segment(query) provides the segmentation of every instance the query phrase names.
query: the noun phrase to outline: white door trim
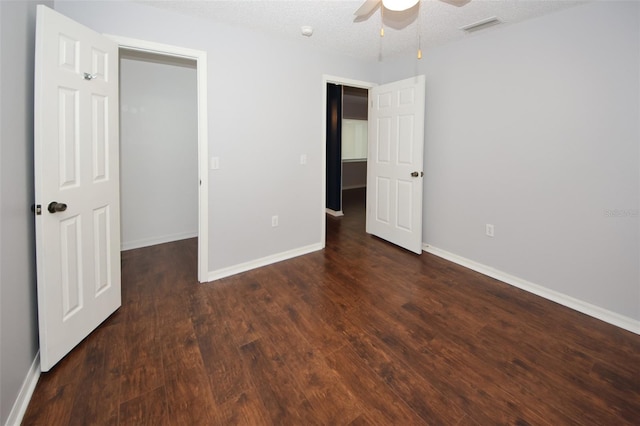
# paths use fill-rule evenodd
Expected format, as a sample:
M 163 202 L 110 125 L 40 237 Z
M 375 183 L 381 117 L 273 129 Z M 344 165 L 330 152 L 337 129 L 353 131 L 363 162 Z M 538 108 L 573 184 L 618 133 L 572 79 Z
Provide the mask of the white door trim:
M 322 133 L 321 148 L 322 156 L 321 189 L 322 187 L 320 204 L 321 220 L 321 248 L 325 248 L 326 244 L 326 215 L 327 211 L 326 206 L 326 164 L 327 160 L 326 155 L 326 105 L 327 103 L 326 90 L 327 83 L 366 89 L 371 89 L 378 84 L 369 82 L 351 79 L 328 75 L 323 75 L 322 78 Z
M 200 181 L 199 194 L 198 223 L 198 282 L 208 282 L 208 196 L 209 192 L 208 187 L 209 180 L 208 175 L 208 132 L 207 109 L 207 53 L 203 51 L 118 36 L 106 34 L 104 35 L 118 43 L 120 49 L 131 50 L 196 60 L 197 76 L 198 144 L 198 173 Z

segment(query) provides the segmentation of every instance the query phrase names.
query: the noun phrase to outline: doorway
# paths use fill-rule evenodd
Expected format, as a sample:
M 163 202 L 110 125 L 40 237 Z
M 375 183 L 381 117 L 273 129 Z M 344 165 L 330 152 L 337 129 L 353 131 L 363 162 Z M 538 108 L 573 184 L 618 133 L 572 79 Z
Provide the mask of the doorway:
M 366 232 L 386 240 L 417 254 L 422 253 L 422 223 L 424 127 L 425 75 L 417 76 L 376 86 L 361 82 L 354 82 L 339 78 L 323 77 L 323 105 L 325 109 L 323 132 L 323 150 L 326 168 L 327 161 L 331 160 L 328 156 L 326 141 L 328 131 L 326 111 L 327 107 L 327 83 L 339 84 L 369 89 L 369 111 L 368 120 L 375 124 L 369 125 L 368 146 L 367 188 L 366 199 Z M 321 229 L 322 247 L 326 246 L 326 212 L 327 171 L 323 170 L 323 203 Z
M 366 134 L 367 128 L 366 115 L 368 108 L 368 91 L 376 85 L 372 83 L 348 79 L 339 77 L 323 76 L 323 153 L 324 165 L 323 169 L 322 216 L 322 246 L 326 246 L 326 215 L 337 216 L 342 216 L 342 198 L 343 190 L 362 190 L 366 185 Z M 338 137 L 338 145 L 331 145 L 327 143 L 329 137 Z M 343 133 L 348 140 L 345 147 L 342 141 Z M 337 94 L 338 100 L 334 98 L 332 93 Z
M 342 138 L 341 143 L 342 185 L 341 189 L 342 199 L 342 213 L 349 214 L 351 207 L 362 211 L 366 202 L 368 140 L 368 89 L 342 85 Z
M 344 214 L 343 197 L 349 190 L 362 189 L 366 188 L 367 141 L 368 127 L 367 117 L 368 111 L 368 89 L 327 83 L 327 109 L 326 113 L 327 127 L 327 143 L 326 150 L 327 154 L 326 173 L 327 198 L 326 202 L 327 214 L 338 217 Z
M 207 61 L 206 52 L 139 40 L 113 36 L 108 36 L 118 43 L 121 54 L 142 57 L 151 60 L 195 67 L 196 80 L 197 148 L 197 158 L 196 162 L 197 174 L 194 184 L 197 192 L 197 226 L 198 248 L 198 282 L 208 282 L 208 166 L 207 107 L 207 67 Z M 151 206 L 152 210 L 158 209 L 173 210 L 171 209 L 181 210 L 185 206 L 178 205 L 169 199 L 155 206 Z M 154 161 L 153 150 L 149 149 L 146 161 L 150 162 Z M 150 186 L 147 190 L 154 190 Z
M 197 237 L 198 176 L 196 63 L 192 60 L 143 52 L 119 49 L 120 87 L 120 165 L 121 245 L 123 251 L 185 239 Z

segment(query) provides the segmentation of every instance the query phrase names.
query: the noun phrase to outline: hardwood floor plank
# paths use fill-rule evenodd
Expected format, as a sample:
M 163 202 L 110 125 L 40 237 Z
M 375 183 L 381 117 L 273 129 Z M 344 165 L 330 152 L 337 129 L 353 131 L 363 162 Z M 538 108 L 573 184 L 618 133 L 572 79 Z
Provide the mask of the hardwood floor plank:
M 141 425 L 146 426 L 164 425 L 169 426 L 167 414 L 167 404 L 166 393 L 164 387 L 158 387 L 156 389 L 120 404 L 119 413 L 119 424 L 135 426 Z
M 197 241 L 192 239 L 122 252 L 122 307 L 48 372 L 41 375 L 23 420 L 23 425 L 115 424 L 156 425 L 346 425 L 435 424 L 452 425 L 525 424 L 637 425 L 640 414 L 640 337 L 427 253 L 417 256 L 365 233 L 362 189 L 344 193 L 344 218 L 327 218 L 326 249 L 203 285 L 197 283 Z
M 120 397 L 123 402 L 137 397 L 161 386 L 165 384 L 164 369 L 161 362 L 161 357 L 158 355 L 153 361 L 148 364 L 144 364 L 133 367 L 128 367 L 124 369 L 123 373 L 120 377 L 121 395 Z
M 132 320 L 128 320 L 124 323 L 127 330 L 124 341 L 125 362 L 123 366 L 123 371 L 120 377 L 120 397 L 122 402 L 138 397 L 164 385 L 164 372 L 162 360 L 162 354 L 160 350 L 157 322 L 154 314 L 147 318 Z
M 278 278 L 278 285 L 269 285 L 269 291 L 274 301 L 287 316 L 289 320 L 312 347 L 323 353 L 330 353 L 345 344 L 344 338 L 335 329 L 331 324 L 344 315 L 345 308 L 334 301 L 325 291 L 325 287 L 320 283 L 305 284 L 305 278 L 308 272 L 303 264 L 299 267 L 291 268 L 284 273 L 275 269 L 269 272 Z
M 213 299 L 217 306 L 221 315 L 225 318 L 224 323 L 228 328 L 237 346 L 239 347 L 258 339 L 261 337 L 254 324 L 255 320 L 249 310 L 244 299 L 245 294 L 261 290 L 260 286 L 252 280 L 241 277 L 231 277 L 220 282 L 211 284 L 215 289 L 216 296 Z
M 521 421 L 533 424 L 544 422 L 552 424 L 570 424 L 575 422 L 547 399 L 548 393 L 547 384 L 538 382 L 536 372 L 528 370 L 528 365 L 516 358 L 511 351 L 505 348 L 504 360 L 491 362 L 484 356 L 478 356 L 471 350 L 465 352 L 465 346 L 442 336 L 431 341 L 426 349 L 436 364 L 444 371 L 457 371 L 459 376 L 465 378 L 466 385 L 476 389 L 477 394 L 468 399 L 475 402 L 466 408 L 468 416 L 476 421 L 485 417 L 481 424 L 496 418 L 502 418 L 509 422 Z M 523 406 L 514 402 L 526 399 L 530 404 Z M 477 383 L 488 383 L 478 390 Z M 465 386 L 456 384 L 456 390 Z M 497 347 L 497 352 L 504 349 Z M 523 371 L 518 369 L 524 367 Z M 488 351 L 483 347 L 483 351 Z
M 302 334 L 299 329 L 300 317 L 292 312 L 293 307 L 283 308 L 277 302 L 277 298 L 271 295 L 279 293 L 278 283 L 286 285 L 285 281 L 280 276 L 264 269 L 259 277 L 261 284 L 266 289 L 256 300 L 248 299 L 249 306 L 255 308 L 262 301 L 261 308 L 254 311 L 254 315 L 263 319 L 259 324 L 261 334 L 265 336 L 269 346 L 286 367 L 281 373 L 291 378 L 298 386 L 314 411 L 314 420 L 320 424 L 346 424 L 359 415 L 361 411 L 356 407 L 354 398 L 342 383 L 339 377 L 327 364 L 320 351 L 315 349 L 309 342 L 306 335 Z M 291 345 L 292 338 L 296 341 L 297 345 Z
M 193 365 L 201 366 L 202 364 L 200 349 L 199 345 L 191 319 L 189 317 L 163 324 L 160 328 L 159 333 L 159 346 L 161 350 L 163 367 L 178 363 L 184 363 L 186 360 Z
M 327 356 L 330 367 L 340 374 L 351 393 L 357 398 L 362 411 L 373 424 L 389 425 L 393 424 L 414 425 L 427 423 L 420 417 L 397 395 L 388 387 L 384 380 L 368 367 L 358 355 L 349 346 L 345 346 Z
M 216 413 L 216 424 L 221 425 L 242 425 L 261 426 L 274 424 L 266 417 L 267 411 L 260 398 L 256 395 L 256 391 L 252 388 L 229 399 L 217 408 Z
M 260 339 L 244 345 L 240 348 L 242 356 L 251 372 L 255 389 L 267 411 L 271 424 L 320 424 L 315 418 L 312 408 L 301 390 L 288 371 L 284 360 L 270 345 L 266 344 Z
M 68 424 L 77 425 L 118 425 L 118 418 L 120 391 L 118 379 L 121 373 L 121 366 L 124 359 L 123 355 L 110 349 L 114 347 L 122 347 L 121 343 L 118 338 L 120 325 L 101 327 L 96 331 L 87 348 L 84 363 L 77 372 L 78 380 L 73 406 Z
M 365 331 L 373 342 L 372 346 L 380 347 L 383 351 L 407 366 L 411 366 L 408 370 L 422 381 L 433 387 L 445 397 L 437 399 L 445 402 L 443 407 L 436 408 L 446 413 L 449 409 L 451 416 L 455 416 L 449 423 L 460 419 L 465 412 L 482 423 L 489 423 L 499 415 L 501 420 L 507 421 L 518 420 L 518 416 L 514 417 L 510 414 L 517 414 L 516 410 L 506 410 L 500 407 L 506 404 L 508 399 L 495 385 L 492 381 L 486 381 L 481 389 L 475 384 L 479 381 L 473 365 L 458 364 L 449 359 L 439 357 L 422 345 L 422 340 L 404 339 L 388 324 L 393 324 L 393 320 L 384 312 L 374 309 L 362 309 L 350 321 L 354 322 L 354 329 Z M 387 364 L 383 364 L 380 369 L 383 373 Z
M 41 379 L 38 383 L 37 387 L 38 393 L 33 395 L 22 421 L 22 425 L 42 425 L 61 426 L 69 424 L 73 403 L 76 393 L 77 382 L 71 383 L 59 386 L 52 385 L 51 381 L 44 381 Z M 48 376 L 52 373 L 46 373 Z
M 212 424 L 215 420 L 215 407 L 206 371 L 202 365 L 191 359 L 185 359 L 169 365 L 165 366 L 165 383 L 168 405 L 168 420 L 169 424 L 190 425 L 203 425 Z
M 497 360 L 502 358 L 502 362 L 498 361 L 497 365 L 505 366 L 507 371 L 511 370 L 522 373 L 530 378 L 526 383 L 541 397 L 554 398 L 548 404 L 573 417 L 581 423 L 596 423 L 609 422 L 612 416 L 617 417 L 617 414 L 610 412 L 610 405 L 640 397 L 640 393 L 629 389 L 622 396 L 618 390 L 623 381 L 609 389 L 605 386 L 600 386 L 592 376 L 592 362 L 588 362 L 588 355 L 580 354 L 575 350 L 560 353 L 532 347 L 522 340 L 509 340 L 508 335 L 501 330 L 488 328 L 481 333 L 480 339 L 491 333 L 490 340 L 484 340 L 494 348 L 501 348 L 500 352 L 494 351 L 493 359 Z M 640 419 L 640 412 L 636 411 L 630 414 L 633 419 Z M 505 353 L 511 355 L 511 360 L 503 358 Z M 566 365 L 572 365 L 569 370 Z M 589 413 L 586 419 L 584 413 Z
M 420 376 L 415 370 L 401 361 L 384 348 L 385 343 L 364 332 L 358 332 L 359 327 L 354 327 L 349 329 L 348 339 L 353 350 L 369 368 L 373 370 L 386 384 L 399 397 L 428 424 L 455 424 L 466 414 L 457 403 Z
M 194 327 L 204 365 L 207 372 L 215 402 L 219 405 L 248 391 L 250 384 L 248 372 L 240 357 L 240 353 L 230 333 L 216 315 L 211 319 L 203 318 L 194 322 Z

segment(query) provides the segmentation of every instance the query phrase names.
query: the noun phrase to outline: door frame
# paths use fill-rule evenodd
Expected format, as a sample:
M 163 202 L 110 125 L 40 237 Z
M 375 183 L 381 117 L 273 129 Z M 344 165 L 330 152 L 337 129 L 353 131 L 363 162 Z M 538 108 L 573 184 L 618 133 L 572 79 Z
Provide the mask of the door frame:
M 141 40 L 107 34 L 103 34 L 117 43 L 120 50 L 129 50 L 156 54 L 164 56 L 183 58 L 196 61 L 197 95 L 198 159 L 199 190 L 198 194 L 198 282 L 203 283 L 208 281 L 208 201 L 209 187 L 208 168 L 208 132 L 207 109 L 207 53 L 203 51 Z
M 321 191 L 321 241 L 321 248 L 325 248 L 326 244 L 326 171 L 327 162 L 326 139 L 326 119 L 327 97 L 327 84 L 329 83 L 365 89 L 368 90 L 378 85 L 375 83 L 328 75 L 322 75 L 322 131 L 321 150 L 322 154 Z

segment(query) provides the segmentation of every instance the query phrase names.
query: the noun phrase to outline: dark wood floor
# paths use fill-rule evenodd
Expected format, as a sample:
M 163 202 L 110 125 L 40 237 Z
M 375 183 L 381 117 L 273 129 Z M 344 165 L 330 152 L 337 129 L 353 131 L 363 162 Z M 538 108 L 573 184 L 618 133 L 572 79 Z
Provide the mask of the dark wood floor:
M 24 425 L 235 425 L 441 424 L 445 425 L 542 424 L 623 425 L 640 423 L 640 337 L 425 253 L 419 257 L 365 234 L 360 190 L 345 197 L 344 218 L 327 218 L 327 246 L 325 250 L 204 285 L 196 284 L 196 241 L 189 240 L 125 252 L 122 257 L 123 306 L 49 373 L 42 374 L 24 419 Z

